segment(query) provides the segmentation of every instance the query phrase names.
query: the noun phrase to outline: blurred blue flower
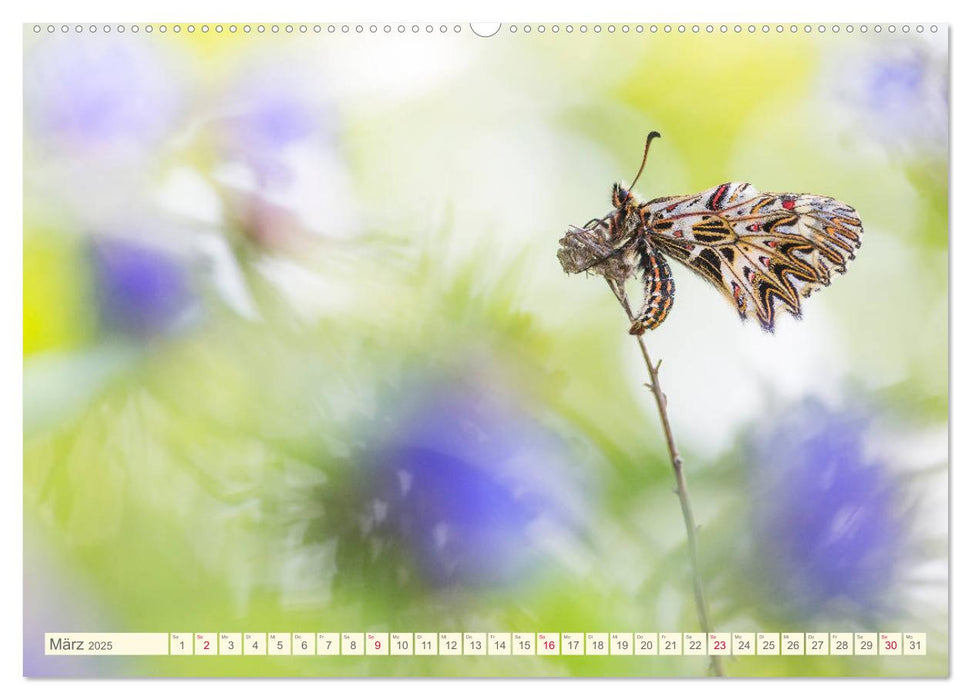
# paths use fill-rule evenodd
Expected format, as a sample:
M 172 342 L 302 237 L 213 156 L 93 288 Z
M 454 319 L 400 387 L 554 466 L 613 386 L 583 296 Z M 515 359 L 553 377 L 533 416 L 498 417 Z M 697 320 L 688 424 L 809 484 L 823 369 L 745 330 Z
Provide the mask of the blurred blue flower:
M 751 487 L 757 563 L 755 568 L 766 591 L 782 606 L 805 616 L 873 611 L 879 609 L 894 587 L 905 553 L 905 531 L 898 486 L 885 464 L 867 458 L 864 446 L 868 420 L 862 414 L 832 411 L 811 401 L 797 408 L 792 414 L 773 420 L 771 429 L 756 438 L 752 446 Z
M 249 95 L 242 106 L 243 110 L 233 124 L 236 139 L 251 148 L 272 150 L 282 148 L 307 138 L 314 131 L 316 116 L 314 110 L 303 95 L 278 83 L 264 85 L 258 93 Z
M 907 155 L 929 155 L 943 157 L 948 148 L 948 77 L 946 48 L 941 52 L 931 43 L 910 42 L 897 44 L 856 56 L 843 56 L 832 65 L 831 75 L 827 82 L 835 91 L 837 99 L 849 110 L 850 118 L 857 122 L 855 133 L 863 134 L 896 154 Z
M 77 570 L 73 570 L 34 534 L 25 534 L 25 540 L 31 540 L 24 549 L 23 675 L 27 677 L 115 677 L 123 674 L 126 665 L 123 657 L 105 657 L 97 658 L 73 656 L 49 655 L 45 654 L 45 634 L 50 633 L 112 629 L 117 628 L 118 619 L 111 614 L 110 607 L 97 591 L 91 590 Z
M 97 300 L 102 323 L 107 330 L 137 337 L 147 337 L 173 329 L 193 307 L 194 298 L 188 273 L 181 260 L 161 249 L 120 238 L 101 237 L 93 243 L 92 259 Z
M 25 54 L 25 125 L 29 131 L 63 145 L 95 149 L 102 158 L 106 147 L 151 146 L 172 130 L 179 108 L 179 90 L 168 68 L 146 39 L 124 39 L 99 36 L 75 35 L 40 42 Z
M 212 140 L 217 158 L 211 174 L 227 201 L 233 202 L 234 223 L 242 234 L 266 249 L 294 252 L 316 242 L 319 236 L 350 238 L 358 233 L 359 221 L 350 174 L 340 147 L 338 109 L 324 78 L 311 66 L 276 60 L 250 63 L 224 92 L 217 94 L 204 134 Z
M 296 144 L 309 149 L 308 140 L 317 139 L 318 145 L 329 151 L 334 147 L 335 110 L 326 89 L 306 71 L 285 65 L 269 64 L 244 71 L 239 81 L 221 95 L 212 126 L 223 157 L 231 161 L 240 161 L 253 170 L 259 186 L 287 184 L 292 164 L 287 163 L 285 151 Z
M 374 535 L 387 535 L 403 548 L 417 569 L 417 578 L 431 586 L 485 587 L 511 584 L 521 580 L 544 559 L 546 539 L 552 532 L 573 532 L 580 523 L 584 500 L 566 446 L 511 399 L 491 387 L 472 383 L 431 381 L 412 384 L 404 400 L 395 404 L 384 425 L 377 426 L 364 465 L 367 472 L 368 518 L 364 527 Z

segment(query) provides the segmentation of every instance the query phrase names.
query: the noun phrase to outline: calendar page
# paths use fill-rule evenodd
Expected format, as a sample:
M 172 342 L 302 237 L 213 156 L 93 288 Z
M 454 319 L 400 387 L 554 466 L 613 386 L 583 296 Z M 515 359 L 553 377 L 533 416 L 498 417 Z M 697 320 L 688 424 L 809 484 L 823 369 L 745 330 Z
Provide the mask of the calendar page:
M 24 675 L 30 677 L 845 677 L 941 677 L 949 674 L 948 527 L 949 306 L 948 301 L 949 28 L 946 24 L 552 23 L 88 23 L 27 23 L 23 28 L 23 335 Z

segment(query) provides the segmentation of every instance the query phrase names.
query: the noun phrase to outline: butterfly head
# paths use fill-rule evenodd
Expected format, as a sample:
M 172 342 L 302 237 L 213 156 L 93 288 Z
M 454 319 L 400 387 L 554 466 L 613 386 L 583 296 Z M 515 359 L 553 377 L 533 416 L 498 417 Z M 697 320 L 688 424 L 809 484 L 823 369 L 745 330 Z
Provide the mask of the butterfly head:
M 615 183 L 613 188 L 612 197 L 612 203 L 615 209 L 612 215 L 617 230 L 629 231 L 640 219 L 638 212 L 640 204 L 636 196 L 629 190 L 624 187 L 619 183 Z
M 627 205 L 632 199 L 632 195 L 630 191 L 622 186 L 619 182 L 613 185 L 612 198 L 613 206 L 617 209 L 626 209 Z

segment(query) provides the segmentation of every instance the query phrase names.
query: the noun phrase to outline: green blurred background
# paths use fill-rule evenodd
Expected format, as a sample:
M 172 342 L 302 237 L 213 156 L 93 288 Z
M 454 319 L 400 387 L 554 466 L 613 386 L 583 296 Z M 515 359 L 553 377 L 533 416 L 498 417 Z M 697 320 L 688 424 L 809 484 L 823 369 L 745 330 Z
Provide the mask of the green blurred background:
M 701 560 L 716 629 L 723 631 L 926 631 L 930 653 L 923 657 L 739 657 L 726 661 L 729 676 L 938 675 L 947 674 L 948 158 L 947 32 L 776 31 L 727 32 L 615 24 L 505 27 L 487 40 L 462 27 L 318 32 L 173 31 L 117 35 L 25 30 L 24 348 L 25 675 L 490 675 L 695 676 L 706 673 L 704 657 L 368 657 L 69 659 L 40 655 L 42 633 L 56 631 L 697 631 L 683 525 L 647 377 L 621 311 L 601 279 L 565 276 L 554 255 L 563 230 L 609 212 L 611 183 L 633 177 L 647 131 L 661 131 L 637 190 L 645 198 L 694 192 L 728 181 L 748 181 L 764 191 L 814 192 L 850 202 L 864 222 L 863 246 L 844 277 L 806 303 L 802 321 L 783 316 L 772 335 L 739 318 L 708 284 L 676 265 L 677 298 L 669 320 L 646 338 L 662 376 L 700 527 Z

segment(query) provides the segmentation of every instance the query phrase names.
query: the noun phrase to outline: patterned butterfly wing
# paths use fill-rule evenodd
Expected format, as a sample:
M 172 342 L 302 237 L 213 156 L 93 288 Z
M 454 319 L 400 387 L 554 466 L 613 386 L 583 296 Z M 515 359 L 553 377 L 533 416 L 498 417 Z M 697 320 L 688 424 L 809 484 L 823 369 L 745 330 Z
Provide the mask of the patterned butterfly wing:
M 726 183 L 695 195 L 655 199 L 640 207 L 652 242 L 658 249 L 683 263 L 715 285 L 737 309 L 741 318 L 755 317 L 765 330 L 773 330 L 777 310 L 783 310 L 800 317 L 802 300 L 821 287 L 829 285 L 834 274 L 845 272 L 847 264 L 861 244 L 862 226 L 855 209 L 835 199 L 809 194 L 763 193 L 748 183 Z

